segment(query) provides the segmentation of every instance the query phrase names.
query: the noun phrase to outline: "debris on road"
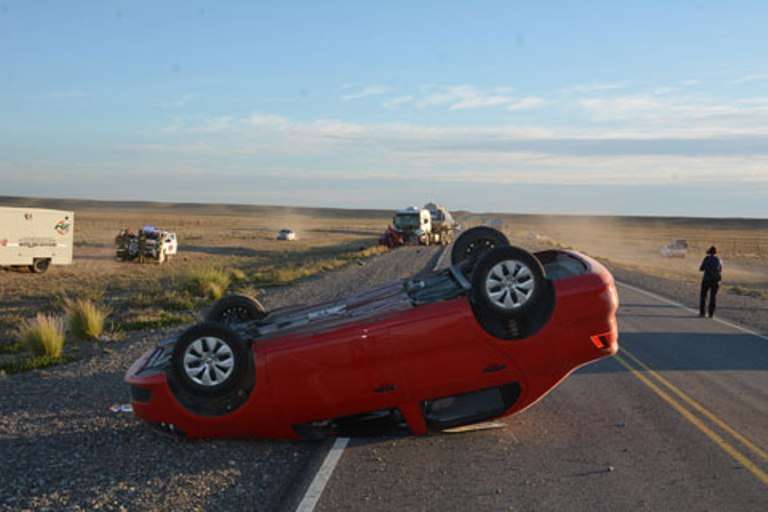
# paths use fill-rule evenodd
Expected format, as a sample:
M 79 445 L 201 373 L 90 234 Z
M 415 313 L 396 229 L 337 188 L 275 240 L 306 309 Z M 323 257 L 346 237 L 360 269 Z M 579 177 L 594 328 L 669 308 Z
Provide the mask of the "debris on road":
M 113 405 L 109 407 L 109 410 L 114 413 L 132 413 L 133 409 L 131 404 L 113 404 Z

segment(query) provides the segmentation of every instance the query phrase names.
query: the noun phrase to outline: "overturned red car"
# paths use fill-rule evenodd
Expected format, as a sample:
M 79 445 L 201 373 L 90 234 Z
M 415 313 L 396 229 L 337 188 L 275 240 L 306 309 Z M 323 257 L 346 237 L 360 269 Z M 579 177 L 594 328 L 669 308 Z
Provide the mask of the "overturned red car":
M 573 251 L 544 251 L 533 254 L 510 245 L 501 232 L 482 226 L 465 231 L 454 244 L 448 269 L 425 273 L 334 302 L 266 311 L 253 299 L 238 295 L 225 297 L 214 306 L 206 320 L 147 352 L 126 372 L 135 414 L 156 427 L 191 438 L 238 437 L 313 439 L 352 432 L 358 427 L 386 422 L 419 435 L 517 413 L 535 403 L 576 368 L 617 352 L 617 295 L 612 276 L 600 263 Z

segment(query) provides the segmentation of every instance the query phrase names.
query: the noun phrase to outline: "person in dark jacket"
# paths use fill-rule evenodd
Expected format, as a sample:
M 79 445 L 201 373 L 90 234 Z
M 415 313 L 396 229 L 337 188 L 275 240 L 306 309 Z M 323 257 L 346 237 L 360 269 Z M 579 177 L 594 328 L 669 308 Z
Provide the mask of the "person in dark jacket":
M 716 256 L 717 250 L 714 245 L 707 250 L 707 255 L 702 262 L 699 270 L 703 273 L 700 296 L 700 311 L 699 316 L 704 317 L 707 304 L 707 295 L 709 295 L 708 314 L 710 318 L 714 316 L 716 305 L 716 297 L 722 277 L 722 263 L 719 257 Z

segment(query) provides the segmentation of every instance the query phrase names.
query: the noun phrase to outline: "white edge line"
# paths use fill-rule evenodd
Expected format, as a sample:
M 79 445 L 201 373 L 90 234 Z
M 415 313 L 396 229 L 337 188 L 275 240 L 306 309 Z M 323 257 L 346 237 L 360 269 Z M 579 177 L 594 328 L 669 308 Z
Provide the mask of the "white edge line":
M 698 311 L 682 304 L 659 295 L 620 281 L 616 281 L 616 284 L 630 289 L 671 305 L 676 306 L 692 313 L 698 315 Z M 768 341 L 768 336 L 763 335 L 753 330 L 723 319 L 715 317 L 712 320 L 740 331 L 757 337 L 764 340 Z
M 339 437 L 335 441 L 325 458 L 321 466 L 316 474 L 298 506 L 297 505 L 296 512 L 313 512 L 333 472 L 351 438 Z M 442 252 L 432 270 L 437 270 L 440 266 L 444 257 L 447 253 L 447 246 L 443 246 Z
M 296 512 L 312 512 L 317 504 L 344 450 L 348 444 L 350 439 L 345 437 L 340 437 L 335 440 L 333 445 L 327 454 L 323 462 L 298 506 L 297 505 Z
M 449 246 L 445 245 L 447 246 L 443 246 L 442 252 L 432 270 L 434 271 L 438 269 L 440 266 L 445 256 L 448 252 L 447 247 Z

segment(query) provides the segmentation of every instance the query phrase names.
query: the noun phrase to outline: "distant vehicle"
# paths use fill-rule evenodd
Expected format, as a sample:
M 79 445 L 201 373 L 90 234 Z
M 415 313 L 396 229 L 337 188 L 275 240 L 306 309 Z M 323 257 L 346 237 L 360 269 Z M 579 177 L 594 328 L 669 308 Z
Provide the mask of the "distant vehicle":
M 33 273 L 45 273 L 51 264 L 67 265 L 72 263 L 74 223 L 74 212 L 34 208 L 0 207 L 0 266 L 26 267 Z
M 393 225 L 395 229 L 402 233 L 405 243 L 418 243 L 422 245 L 430 245 L 432 225 L 431 224 L 431 213 L 426 209 L 413 206 L 396 211 L 393 221 Z
M 278 240 L 290 241 L 294 241 L 297 239 L 296 235 L 294 231 L 290 229 L 284 228 L 279 231 L 276 238 Z
M 669 243 L 663 247 L 660 251 L 661 255 L 665 257 L 673 257 L 684 258 L 687 254 L 688 248 L 688 244 L 686 240 L 679 239 Z
M 176 233 L 157 228 L 154 226 L 148 225 L 141 228 L 138 233 L 125 229 L 115 237 L 116 255 L 119 260 L 124 261 L 142 260 L 140 256 L 142 244 L 143 244 L 143 259 L 159 263 L 163 263 L 178 253 L 178 242 Z
M 449 245 L 453 240 L 454 232 L 458 230 L 458 226 L 450 213 L 444 206 L 433 203 L 429 203 L 422 208 L 414 206 L 396 211 L 391 224 L 378 240 L 381 245 L 386 245 L 391 248 L 409 244 L 429 245 L 434 244 Z
M 448 209 L 441 205 L 433 203 L 428 203 L 423 207 L 430 212 L 431 220 L 431 242 L 436 244 L 447 245 L 453 241 L 454 232 L 457 231 L 458 226 L 452 216 Z
M 619 346 L 616 318 L 618 299 L 612 275 L 594 259 L 572 251 L 545 251 L 534 254 L 510 245 L 504 234 L 482 225 L 464 232 L 453 245 L 450 267 L 321 304 L 283 308 L 268 312 L 254 299 L 240 295 L 227 296 L 215 304 L 204 321 L 162 341 L 139 358 L 127 372 L 125 380 L 130 385 L 133 411 L 138 417 L 165 431 L 192 438 L 251 437 L 310 439 L 340 435 L 382 420 L 406 424 L 411 433 L 420 435 L 513 414 L 533 405 L 579 366 L 615 354 Z

